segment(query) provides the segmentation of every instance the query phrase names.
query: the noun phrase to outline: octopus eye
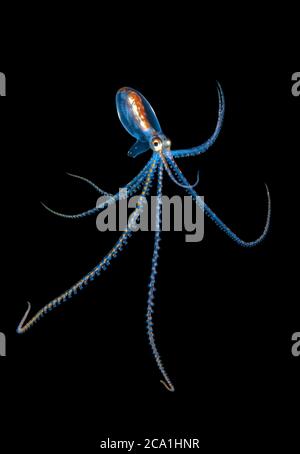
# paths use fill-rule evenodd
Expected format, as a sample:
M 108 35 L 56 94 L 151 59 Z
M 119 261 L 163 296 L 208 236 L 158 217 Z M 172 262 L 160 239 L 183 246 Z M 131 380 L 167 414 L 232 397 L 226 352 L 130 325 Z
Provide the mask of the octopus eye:
M 153 138 L 152 144 L 154 148 L 158 148 L 161 144 L 161 140 L 159 138 L 155 138 L 154 140 Z

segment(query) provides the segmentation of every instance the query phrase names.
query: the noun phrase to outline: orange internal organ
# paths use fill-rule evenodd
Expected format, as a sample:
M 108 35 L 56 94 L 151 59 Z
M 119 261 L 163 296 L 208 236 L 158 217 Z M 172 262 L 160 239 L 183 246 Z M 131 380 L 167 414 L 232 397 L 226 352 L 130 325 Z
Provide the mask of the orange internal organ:
M 136 120 L 139 124 L 140 128 L 144 130 L 148 130 L 151 126 L 147 117 L 144 106 L 142 100 L 139 95 L 135 92 L 131 90 L 128 94 L 128 102 L 130 106 L 132 112 Z

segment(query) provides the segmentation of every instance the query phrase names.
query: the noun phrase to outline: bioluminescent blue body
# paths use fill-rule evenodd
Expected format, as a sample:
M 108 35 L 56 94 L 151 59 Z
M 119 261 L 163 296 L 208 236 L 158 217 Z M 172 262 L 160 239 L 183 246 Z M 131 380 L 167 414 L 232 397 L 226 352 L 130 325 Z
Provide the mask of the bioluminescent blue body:
M 148 101 L 136 90 L 126 87 L 119 90 L 116 96 L 116 105 L 120 121 L 124 127 L 136 140 L 135 144 L 129 149 L 128 156 L 135 157 L 151 149 L 152 154 L 148 162 L 138 175 L 129 182 L 123 189 L 127 189 L 112 195 L 108 194 L 88 179 L 74 175 L 70 176 L 81 179 L 95 188 L 100 194 L 109 195 L 108 201 L 96 207 L 81 213 L 68 215 L 56 212 L 44 205 L 50 212 L 62 217 L 70 219 L 77 219 L 96 214 L 109 205 L 114 204 L 123 197 L 130 197 L 138 192 L 142 188 L 136 208 L 127 227 L 116 243 L 108 253 L 91 271 L 65 292 L 47 304 L 41 309 L 24 325 L 30 309 L 30 302 L 26 312 L 17 329 L 17 333 L 23 333 L 27 331 L 38 321 L 57 306 L 71 298 L 109 267 L 114 258 L 120 253 L 134 233 L 133 224 L 140 216 L 143 209 L 143 198 L 148 195 L 155 179 L 157 183 L 156 226 L 147 307 L 146 315 L 147 333 L 151 349 L 158 368 L 163 378 L 162 382 L 168 391 L 174 391 L 174 387 L 166 371 L 158 350 L 153 329 L 154 296 L 159 254 L 159 245 L 161 238 L 161 201 L 164 170 L 175 183 L 183 187 L 212 221 L 237 244 L 244 247 L 253 247 L 260 243 L 265 237 L 268 231 L 270 222 L 271 204 L 269 192 L 267 187 L 268 208 L 265 226 L 262 233 L 256 240 L 248 242 L 241 239 L 226 225 L 219 218 L 203 201 L 198 195 L 194 188 L 187 180 L 179 168 L 174 158 L 199 155 L 207 150 L 215 141 L 220 133 L 224 116 L 224 96 L 220 84 L 217 83 L 219 106 L 217 124 L 211 137 L 204 144 L 189 149 L 171 150 L 171 142 L 163 133 L 154 111 Z

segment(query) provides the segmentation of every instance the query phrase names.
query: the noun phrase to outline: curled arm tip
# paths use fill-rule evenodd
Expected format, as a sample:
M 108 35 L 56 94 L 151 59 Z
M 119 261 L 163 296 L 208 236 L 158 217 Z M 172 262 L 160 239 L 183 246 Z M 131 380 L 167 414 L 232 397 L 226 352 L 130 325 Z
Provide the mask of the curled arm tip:
M 28 303 L 27 301 L 28 307 L 21 321 L 18 326 L 16 331 L 17 331 L 18 334 L 21 334 L 23 331 L 23 326 L 26 319 L 31 309 L 31 305 L 29 301 Z
M 184 188 L 194 188 L 199 182 L 199 170 L 197 176 L 197 181 L 193 184 L 192 185 L 188 183 L 189 184 L 183 184 L 178 181 L 173 174 L 169 166 L 165 156 L 162 152 L 160 155 L 160 156 L 163 163 L 164 167 L 168 174 L 171 179 L 175 184 Z M 171 158 L 171 155 L 169 155 L 167 156 Z
M 160 381 L 168 391 L 172 392 L 176 391 L 175 390 L 174 386 L 170 383 L 166 383 L 165 381 L 161 380 Z

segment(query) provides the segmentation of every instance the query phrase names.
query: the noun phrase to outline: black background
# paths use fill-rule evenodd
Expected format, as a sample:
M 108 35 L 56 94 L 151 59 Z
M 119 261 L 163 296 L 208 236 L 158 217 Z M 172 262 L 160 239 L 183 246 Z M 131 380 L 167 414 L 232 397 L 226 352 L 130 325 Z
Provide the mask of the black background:
M 239 452 L 246 446 L 269 448 L 272 443 L 287 445 L 296 439 L 294 414 L 299 373 L 299 360 L 291 355 L 291 335 L 299 329 L 299 306 L 297 292 L 297 233 L 297 171 L 299 100 L 291 95 L 291 76 L 298 68 L 271 53 L 271 48 L 252 42 L 241 54 L 239 46 L 219 46 L 209 55 L 207 43 L 196 36 L 165 36 L 161 42 L 138 26 L 138 35 L 121 32 L 117 41 L 87 25 L 71 36 L 66 32 L 63 39 L 46 38 L 40 43 L 37 33 L 25 42 L 14 43 L 9 57 L 4 55 L 1 70 L 7 75 L 7 97 L 1 101 L 2 197 L 2 252 L 3 274 L 0 329 L 7 335 L 7 357 L 0 360 L 6 400 L 5 421 L 14 434 L 10 439 L 11 445 L 66 447 L 82 445 L 87 452 L 97 449 L 100 440 L 107 438 L 142 440 L 146 437 L 198 437 L 205 453 L 221 447 Z M 264 182 L 268 184 L 272 200 L 272 221 L 269 235 L 264 243 L 251 250 L 240 249 L 208 220 L 205 224 L 205 239 L 200 243 L 185 243 L 184 233 L 163 233 L 159 269 L 155 319 L 158 344 L 166 367 L 177 389 L 173 394 L 164 390 L 147 342 L 145 330 L 145 314 L 148 278 L 150 273 L 153 233 L 136 233 L 124 252 L 104 274 L 73 300 L 49 315 L 25 335 L 19 336 L 14 332 L 30 299 L 34 312 L 66 289 L 92 268 L 111 247 L 118 237 L 117 232 L 98 233 L 94 218 L 70 221 L 51 216 L 40 204 L 41 199 L 55 209 L 71 213 L 94 207 L 98 195 L 83 183 L 66 176 L 65 171 L 86 176 L 111 193 L 134 177 L 149 157 L 149 152 L 133 160 L 126 155 L 133 140 L 121 126 L 116 114 L 114 96 L 119 87 L 126 85 L 139 89 L 154 107 L 164 131 L 171 138 L 173 148 L 191 147 L 205 141 L 213 131 L 217 116 L 216 79 L 222 84 L 226 102 L 224 127 L 215 145 L 203 156 L 177 161 L 190 181 L 200 169 L 199 191 L 213 210 L 244 239 L 250 240 L 259 235 L 264 225 L 266 206 Z M 181 190 L 165 177 L 164 189 L 167 194 L 180 194 Z

